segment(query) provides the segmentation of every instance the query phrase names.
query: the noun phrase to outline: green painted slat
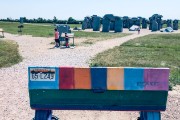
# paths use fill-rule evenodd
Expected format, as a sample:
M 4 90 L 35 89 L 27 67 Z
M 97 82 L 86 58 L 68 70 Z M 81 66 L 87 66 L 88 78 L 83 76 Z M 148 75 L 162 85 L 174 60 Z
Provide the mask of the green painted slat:
M 40 105 L 46 104 L 51 105 L 110 105 L 129 106 L 166 106 L 167 97 L 168 93 L 167 91 L 127 91 L 123 90 L 119 91 L 114 90 L 108 91 L 103 92 L 105 93 L 95 93 L 91 90 L 49 90 L 45 89 L 47 90 L 29 90 L 30 100 L 30 104 L 33 105 L 33 104 Z

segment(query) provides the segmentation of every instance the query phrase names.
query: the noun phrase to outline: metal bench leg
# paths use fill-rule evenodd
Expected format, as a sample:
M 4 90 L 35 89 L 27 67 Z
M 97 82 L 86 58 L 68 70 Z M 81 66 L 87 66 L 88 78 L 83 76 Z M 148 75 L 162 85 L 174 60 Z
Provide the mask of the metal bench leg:
M 52 116 L 52 110 L 36 110 L 35 113 L 35 120 L 51 120 Z
M 141 111 L 140 114 L 140 116 L 139 120 L 161 120 L 161 113 L 159 112 L 147 112 Z

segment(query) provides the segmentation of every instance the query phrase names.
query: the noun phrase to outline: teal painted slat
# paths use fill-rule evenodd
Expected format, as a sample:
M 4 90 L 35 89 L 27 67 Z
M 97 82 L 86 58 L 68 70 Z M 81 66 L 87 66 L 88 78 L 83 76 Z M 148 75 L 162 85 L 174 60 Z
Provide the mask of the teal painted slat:
M 129 106 L 150 107 L 154 107 L 154 109 L 158 106 L 166 106 L 167 96 L 167 91 L 126 91 L 122 90 L 122 91 L 113 90 L 109 91 L 105 91 L 104 93 L 95 93 L 91 90 L 30 90 L 30 103 L 32 106 L 35 105 L 50 105 L 54 106 L 59 105 L 82 105 L 87 106 L 85 105 L 110 106 L 123 106 L 121 107 Z M 156 98 L 157 99 L 152 99 L 152 98 Z

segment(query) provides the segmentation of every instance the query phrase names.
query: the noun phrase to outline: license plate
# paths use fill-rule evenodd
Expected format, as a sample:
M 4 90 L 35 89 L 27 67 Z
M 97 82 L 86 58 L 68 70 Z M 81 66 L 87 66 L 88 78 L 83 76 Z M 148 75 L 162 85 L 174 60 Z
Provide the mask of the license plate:
M 30 68 L 30 80 L 33 81 L 55 81 L 56 78 L 54 77 L 56 77 L 55 74 L 56 71 L 55 68 Z

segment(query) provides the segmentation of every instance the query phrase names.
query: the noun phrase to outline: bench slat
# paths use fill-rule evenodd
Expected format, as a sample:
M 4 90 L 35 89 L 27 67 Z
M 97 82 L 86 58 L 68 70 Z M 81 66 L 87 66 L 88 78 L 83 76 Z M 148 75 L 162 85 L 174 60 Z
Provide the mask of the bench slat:
M 95 93 L 91 90 L 40 90 L 30 90 L 30 103 L 32 108 L 35 109 L 57 109 L 62 110 L 66 109 L 79 110 L 85 109 L 92 110 L 100 109 L 105 110 L 125 110 L 129 111 L 134 110 L 149 110 L 149 111 L 153 110 L 164 111 L 166 107 L 166 104 L 168 92 L 166 91 L 123 91 L 125 90 L 117 91 L 118 90 L 112 91 L 106 91 L 103 93 Z

